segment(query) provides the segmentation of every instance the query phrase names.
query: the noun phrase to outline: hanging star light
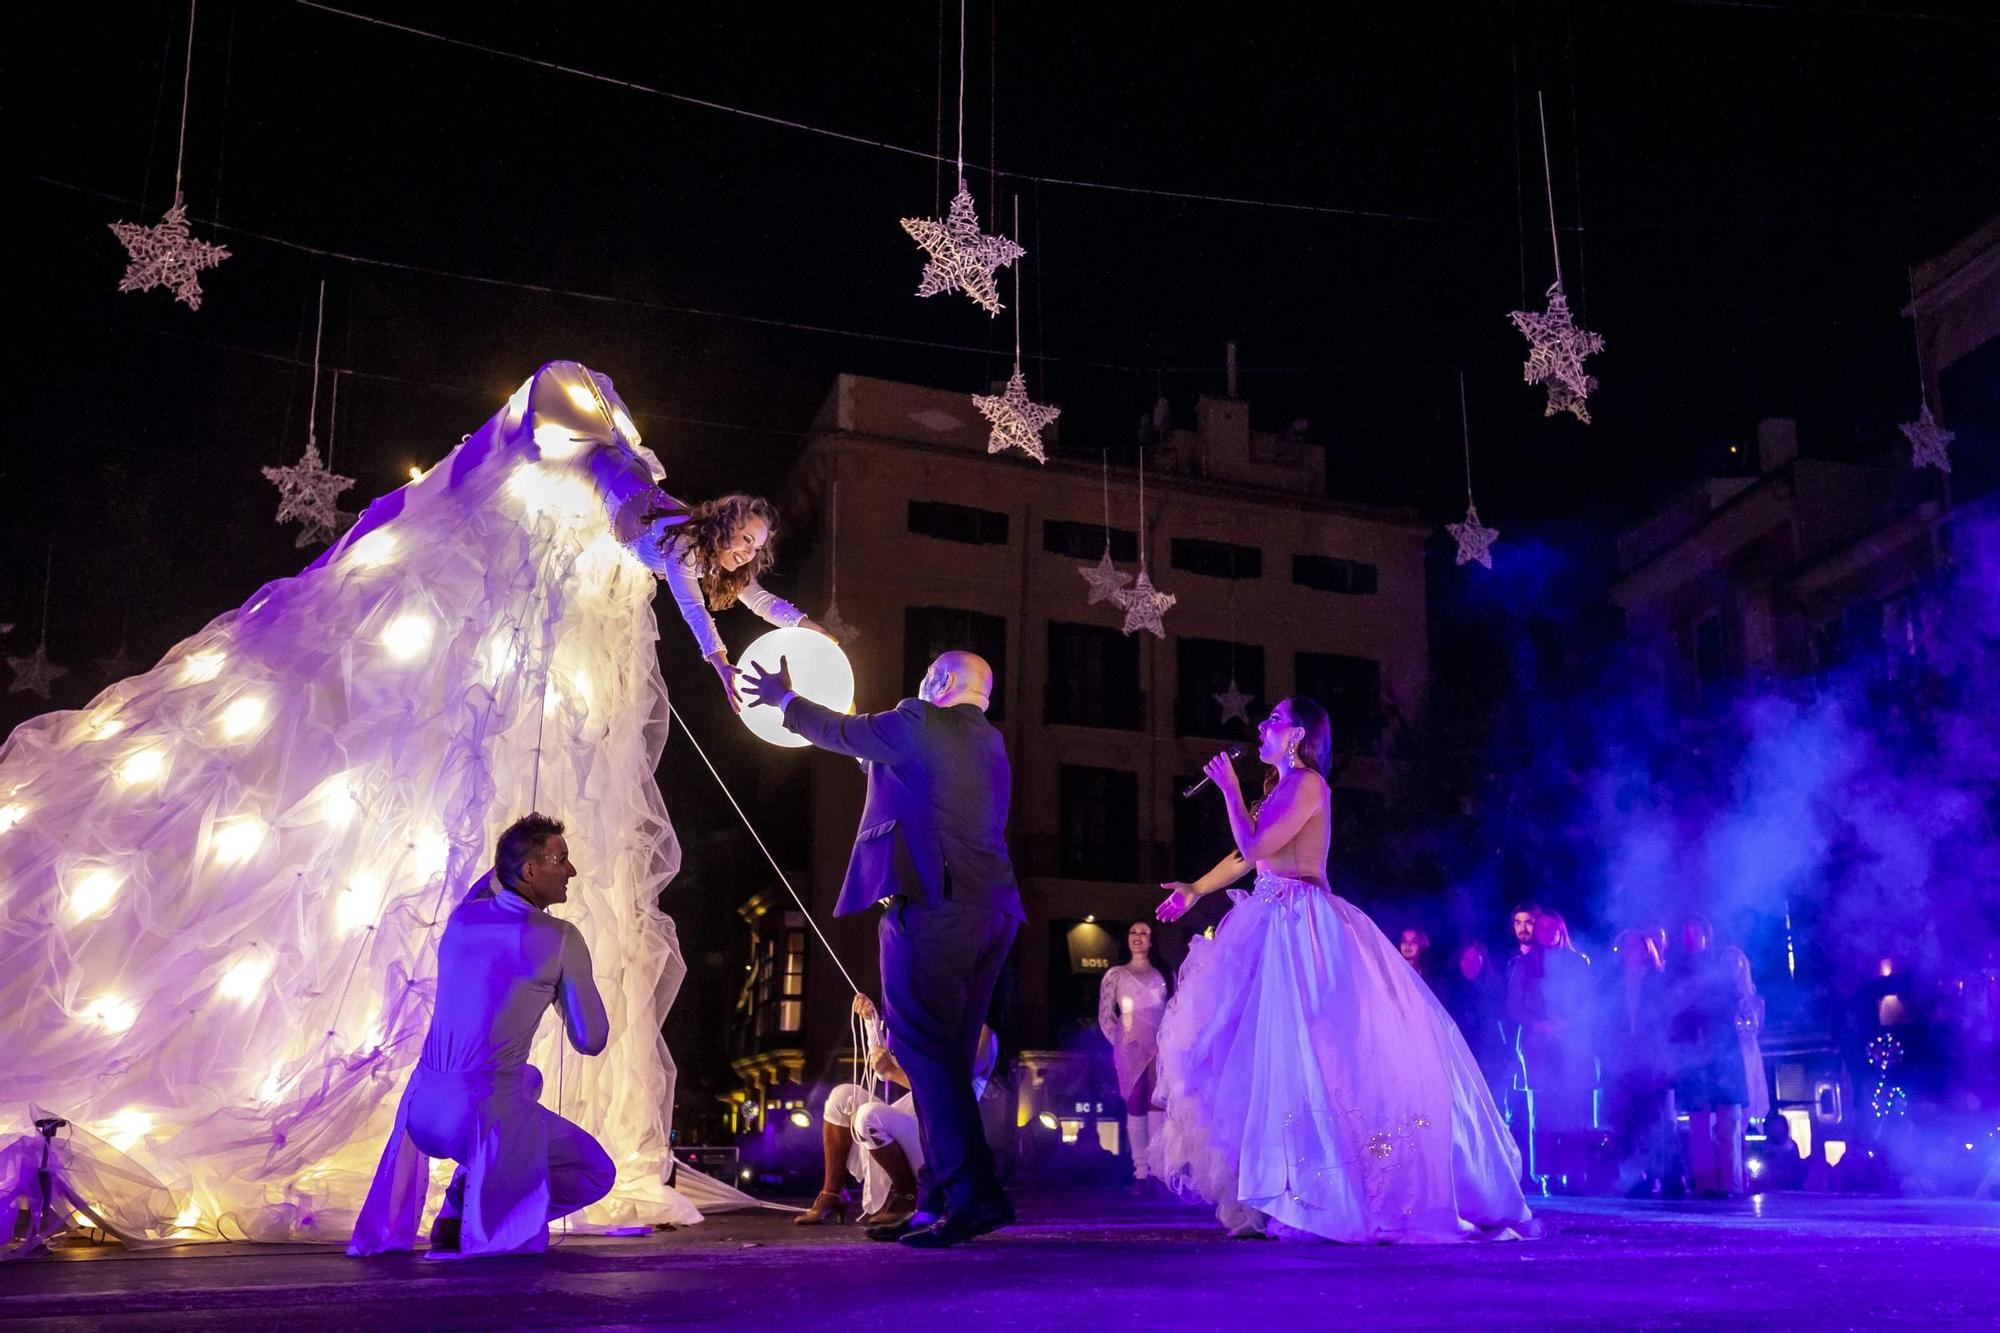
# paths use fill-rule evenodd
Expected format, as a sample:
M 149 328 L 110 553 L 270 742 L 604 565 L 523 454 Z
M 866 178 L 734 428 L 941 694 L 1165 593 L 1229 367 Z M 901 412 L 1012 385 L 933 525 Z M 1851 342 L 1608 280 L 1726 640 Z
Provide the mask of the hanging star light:
M 296 519 L 303 525 L 294 545 L 298 548 L 331 541 L 352 525 L 357 517 L 337 509 L 339 495 L 356 484 L 354 479 L 333 473 L 323 461 L 316 440 L 317 400 L 326 285 L 322 279 L 319 286 L 313 365 L 314 370 L 308 416 L 308 443 L 298 463 L 290 467 L 267 467 L 260 469 L 265 477 L 280 488 L 280 505 L 275 521 L 280 524 Z M 338 374 L 334 381 L 334 408 L 337 413 Z
M 1250 724 L 1247 707 L 1254 701 L 1254 697 L 1241 692 L 1233 673 L 1227 689 L 1212 696 L 1220 708 L 1220 720 L 1225 723 L 1233 719 L 1242 722 L 1247 728 Z
M 29 692 L 48 700 L 53 680 L 67 673 L 67 668 L 54 664 L 49 660 L 44 641 L 27 657 L 6 659 L 13 676 L 7 693 Z
M 1060 408 L 1036 404 L 1028 398 L 1024 375 L 1017 364 L 1004 393 L 1000 395 L 971 395 L 977 409 L 991 424 L 988 452 L 997 453 L 1009 448 L 1017 449 L 1039 462 L 1047 462 L 1040 432 L 1060 415 Z
M 1127 583 L 1132 582 L 1132 576 L 1116 569 L 1112 561 L 1109 540 L 1098 564 L 1091 566 L 1078 566 L 1077 571 L 1090 587 L 1086 604 L 1093 605 L 1106 601 L 1116 601 Z
M 1467 513 L 1463 522 L 1447 525 L 1447 531 L 1457 543 L 1455 564 L 1460 565 L 1475 561 L 1489 569 L 1493 568 L 1490 548 L 1499 535 L 1498 530 L 1486 527 L 1481 524 L 1475 505 L 1469 501 Z
M 263 475 L 280 489 L 280 505 L 275 521 L 281 524 L 296 519 L 303 524 L 295 545 L 301 548 L 319 542 L 329 541 L 345 527 L 336 506 L 339 495 L 356 484 L 354 479 L 333 473 L 325 467 L 316 444 L 309 442 L 298 463 L 290 467 L 267 467 L 260 469 Z
M 1461 566 L 1474 560 L 1491 570 L 1492 566 L 1490 547 L 1499 535 L 1497 530 L 1483 526 L 1479 519 L 1473 494 L 1470 455 L 1469 416 L 1463 370 L 1457 378 L 1461 403 L 1462 444 L 1464 453 L 1468 506 L 1465 519 L 1461 522 L 1447 525 L 1447 531 L 1457 543 L 1456 564 Z
M 1601 335 L 1574 325 L 1560 278 L 1547 290 L 1548 307 L 1545 312 L 1513 311 L 1507 317 L 1529 341 L 1529 354 L 1523 369 L 1523 382 L 1544 384 L 1549 391 L 1544 416 L 1567 410 L 1586 425 L 1591 420 L 1587 407 L 1587 396 L 1597 385 L 1596 379 L 1585 371 L 1582 358 L 1605 348 Z
M 1150 631 L 1157 637 L 1164 639 L 1163 614 L 1177 602 L 1177 596 L 1156 589 L 1143 569 L 1130 589 L 1119 590 L 1111 599 L 1127 612 L 1121 631 L 1127 636 L 1141 629 Z
M 1147 525 L 1144 478 L 1145 452 L 1141 448 L 1138 461 L 1139 538 L 1139 572 L 1132 587 L 1114 592 L 1112 600 L 1127 613 L 1121 631 L 1128 636 L 1140 629 L 1148 630 L 1161 640 L 1165 637 L 1162 617 L 1177 601 L 1176 596 L 1157 589 L 1150 580 L 1147 558 Z M 1108 457 L 1107 453 L 1107 499 L 1108 495 Z
M 197 275 L 204 269 L 214 267 L 231 255 L 228 248 L 192 238 L 187 222 L 184 203 L 178 198 L 159 224 L 150 227 L 130 222 L 110 223 L 110 228 L 128 252 L 128 267 L 117 288 L 121 292 L 140 292 L 163 286 L 171 290 L 178 301 L 197 311 L 203 298 Z
M 1021 265 L 1014 265 L 1015 288 L 1015 341 L 1013 370 L 1003 395 L 971 395 L 975 407 L 991 424 L 988 448 L 989 454 L 1015 448 L 1042 464 L 1047 461 L 1040 433 L 1060 416 L 1060 407 L 1033 403 L 1029 398 L 1022 366 L 1022 332 Z M 1019 202 L 1017 196 L 1014 205 L 1014 232 L 1019 235 Z
M 903 218 L 900 225 L 928 256 L 916 294 L 924 298 L 945 291 L 960 290 L 994 317 L 1003 309 L 994 275 L 997 269 L 1011 264 L 1026 252 L 1008 237 L 984 235 L 979 228 L 975 203 L 963 178 L 945 220 Z
M 1912 450 L 1912 467 L 1932 467 L 1948 475 L 1952 471 L 1947 448 L 1955 438 L 1955 433 L 1939 425 L 1934 419 L 1927 402 L 1922 406 L 1918 420 L 1901 424 L 1899 428 L 1909 442 Z

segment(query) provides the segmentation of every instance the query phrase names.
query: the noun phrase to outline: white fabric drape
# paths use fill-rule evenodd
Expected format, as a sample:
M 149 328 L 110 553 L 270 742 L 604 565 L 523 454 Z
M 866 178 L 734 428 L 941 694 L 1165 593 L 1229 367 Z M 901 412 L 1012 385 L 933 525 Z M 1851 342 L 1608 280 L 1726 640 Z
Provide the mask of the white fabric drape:
M 26 1130 L 32 1102 L 100 1136 L 173 1194 L 171 1226 L 150 1185 L 98 1202 L 142 1239 L 203 1233 L 264 1239 L 345 1238 L 427 1030 L 441 925 L 508 822 L 534 807 L 564 820 L 580 875 L 561 914 L 584 933 L 611 1022 L 611 1047 L 595 1060 L 563 1050 L 557 1023 L 545 1023 L 531 1058 L 548 1076 L 542 1103 L 586 1128 L 615 1159 L 620 1182 L 585 1223 L 690 1222 L 700 1213 L 661 1182 L 675 1075 L 659 1027 L 685 973 L 672 922 L 656 906 L 680 854 L 653 776 L 667 733 L 666 693 L 655 659 L 654 579 L 625 546 L 660 474 L 607 379 L 567 361 L 540 369 L 494 418 L 422 477 L 372 505 L 349 534 L 298 576 L 276 581 L 171 650 L 152 670 L 110 686 L 84 710 L 38 716 L 0 745 L 0 1010 L 9 1017 L 0 1077 L 0 1130 Z

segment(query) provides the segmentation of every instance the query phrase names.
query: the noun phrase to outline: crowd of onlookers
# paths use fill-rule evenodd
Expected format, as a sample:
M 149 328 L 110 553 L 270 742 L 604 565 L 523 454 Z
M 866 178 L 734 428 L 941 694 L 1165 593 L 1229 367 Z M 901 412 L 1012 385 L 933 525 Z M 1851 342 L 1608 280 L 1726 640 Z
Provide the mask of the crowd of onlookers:
M 1744 1139 L 1753 1124 L 1782 1135 L 1783 1118 L 1773 1115 L 1759 1042 L 1765 1012 L 1743 950 L 1716 942 L 1710 922 L 1696 915 L 1683 921 L 1676 939 L 1662 923 L 1627 929 L 1615 939 L 1609 959 L 1595 962 L 1576 947 L 1562 913 L 1524 902 L 1511 912 L 1512 951 L 1499 963 L 1477 939 L 1460 943 L 1442 962 L 1433 958 L 1429 938 L 1419 926 L 1402 930 L 1398 948 L 1449 1010 L 1521 1142 L 1530 1183 L 1555 1191 L 1610 1188 L 1628 1194 L 1727 1196 L 1748 1192 Z M 1677 1115 L 1687 1116 L 1686 1139 L 1677 1130 Z

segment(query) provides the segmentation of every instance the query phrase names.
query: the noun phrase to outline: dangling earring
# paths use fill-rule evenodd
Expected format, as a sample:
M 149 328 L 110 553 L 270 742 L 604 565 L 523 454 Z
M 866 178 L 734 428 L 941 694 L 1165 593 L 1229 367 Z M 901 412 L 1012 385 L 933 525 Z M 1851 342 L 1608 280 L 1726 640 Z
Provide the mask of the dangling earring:
M 1302 766 L 1298 755 L 1299 741 L 1295 738 L 1288 747 L 1287 758 L 1289 766 L 1293 768 L 1298 768 Z

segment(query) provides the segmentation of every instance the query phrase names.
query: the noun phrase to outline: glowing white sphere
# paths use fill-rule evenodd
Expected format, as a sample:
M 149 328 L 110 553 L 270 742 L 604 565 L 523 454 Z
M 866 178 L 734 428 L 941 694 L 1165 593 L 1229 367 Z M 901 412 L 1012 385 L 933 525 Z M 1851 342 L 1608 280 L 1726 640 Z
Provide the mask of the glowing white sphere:
M 213 853 L 217 861 L 225 865 L 239 863 L 254 855 L 264 840 L 268 828 L 257 816 L 243 816 L 216 824 L 212 836 Z
M 429 652 L 434 632 L 432 620 L 420 613 L 411 612 L 398 617 L 387 626 L 382 641 L 392 656 L 401 661 L 411 661 Z
M 190 655 L 183 663 L 181 678 L 183 683 L 205 683 L 214 679 L 220 672 L 226 661 L 226 654 L 219 650 L 207 650 Z
M 165 769 L 165 756 L 159 749 L 150 748 L 137 751 L 127 758 L 117 771 L 120 780 L 129 786 L 150 782 L 158 778 Z
M 122 1152 L 130 1152 L 153 1128 L 153 1116 L 136 1108 L 127 1108 L 106 1119 L 98 1128 L 100 1135 L 115 1148 Z
M 737 663 L 747 675 L 753 666 L 766 671 L 776 671 L 782 659 L 788 666 L 794 690 L 805 698 L 841 713 L 853 711 L 855 682 L 852 668 L 840 646 L 825 635 L 800 627 L 774 629 L 754 642 Z M 780 710 L 769 705 L 752 705 L 746 702 L 741 714 L 743 722 L 757 737 L 779 747 L 796 748 L 809 743 L 784 727 Z
M 385 884 L 381 877 L 361 872 L 352 877 L 347 886 L 338 896 L 336 902 L 337 919 L 342 933 L 347 934 L 373 925 L 380 911 L 385 895 Z
M 263 722 L 267 710 L 263 700 L 255 697 L 243 697 L 233 702 L 224 710 L 220 723 L 221 734 L 230 739 L 240 739 L 254 730 Z
M 386 529 L 378 528 L 359 539 L 348 548 L 345 558 L 356 568 L 378 568 L 388 564 L 395 558 L 399 542 L 395 533 Z
M 136 1022 L 137 1012 L 136 1006 L 120 998 L 107 996 L 96 999 L 85 1010 L 85 1015 L 111 1033 L 116 1034 L 129 1030 Z
M 217 985 L 217 991 L 222 997 L 245 1002 L 256 997 L 273 969 L 272 960 L 253 953 L 242 957 L 229 968 Z
M 68 906 L 72 920 L 78 922 L 88 920 L 102 913 L 115 897 L 120 887 L 119 878 L 108 870 L 100 869 L 90 872 L 79 879 L 70 890 Z

